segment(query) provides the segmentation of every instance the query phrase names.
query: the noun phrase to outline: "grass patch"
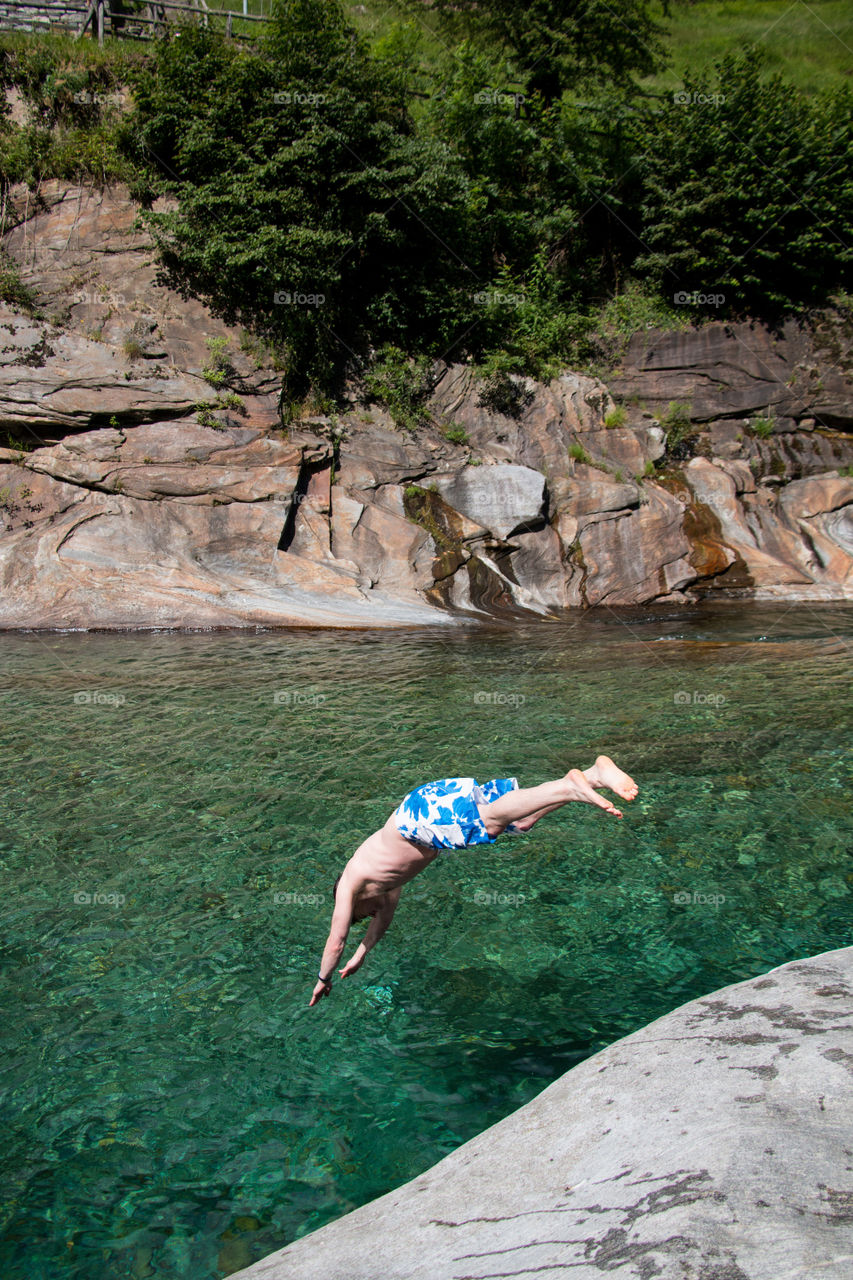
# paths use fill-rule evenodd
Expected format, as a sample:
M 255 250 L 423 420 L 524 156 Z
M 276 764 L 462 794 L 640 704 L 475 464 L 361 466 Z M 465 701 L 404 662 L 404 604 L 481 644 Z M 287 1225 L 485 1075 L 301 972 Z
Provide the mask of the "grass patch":
M 441 428 L 441 433 L 446 440 L 452 444 L 465 445 L 471 443 L 466 429 L 461 425 L 456 423 L 452 423 Z
M 775 425 L 775 418 L 772 416 L 761 416 L 750 421 L 747 428 L 750 434 L 760 439 L 768 439 L 773 433 Z
M 853 46 L 853 10 L 847 0 L 810 0 L 809 4 L 777 0 L 693 0 L 688 4 L 671 7 L 668 18 L 661 18 L 669 28 L 670 69 L 641 81 L 647 88 L 669 93 L 681 89 L 685 70 L 698 71 L 709 69 L 714 61 L 727 54 L 739 53 L 748 45 L 758 46 L 765 54 L 763 78 L 778 72 L 807 94 L 839 88 L 850 82 L 850 50 Z

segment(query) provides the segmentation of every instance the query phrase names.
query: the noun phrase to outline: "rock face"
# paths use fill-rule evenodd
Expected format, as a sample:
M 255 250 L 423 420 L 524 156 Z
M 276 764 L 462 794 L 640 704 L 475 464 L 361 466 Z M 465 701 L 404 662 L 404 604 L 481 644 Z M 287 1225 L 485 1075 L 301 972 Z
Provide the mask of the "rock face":
M 36 197 L 19 187 L 7 199 L 5 245 L 39 302 L 33 315 L 0 307 L 0 460 L 0 627 L 107 627 L 445 624 L 466 616 L 554 615 L 564 608 L 697 599 L 709 593 L 764 598 L 849 598 L 853 590 L 853 447 L 853 397 L 847 336 L 829 322 L 809 335 L 790 326 L 780 338 L 742 325 L 636 337 L 611 385 L 569 371 L 547 385 L 517 382 L 518 412 L 512 417 L 483 407 L 484 390 L 466 365 L 437 368 L 430 426 L 405 434 L 378 407 L 307 419 L 283 431 L 278 412 L 280 374 L 264 363 L 264 350 L 159 282 L 151 244 L 134 225 L 135 210 L 126 193 L 47 183 Z M 680 398 L 688 404 L 678 437 L 663 403 Z
M 687 329 L 673 332 L 649 331 L 633 335 L 620 369 L 609 380 L 610 387 L 620 399 L 636 398 L 649 406 L 662 409 L 670 402 L 688 403 L 692 420 L 707 423 L 771 415 L 776 433 L 785 434 L 797 426 L 812 430 L 817 422 L 827 428 L 850 429 L 853 419 L 853 401 L 850 375 L 853 364 L 853 325 L 837 316 L 827 315 L 811 328 L 790 320 L 774 331 L 758 323 L 712 323 L 700 329 Z
M 233 1280 L 375 1280 L 465 1280 L 501 1276 L 654 1277 L 658 1280 L 808 1280 L 846 1280 L 850 1273 L 851 1180 L 849 1119 L 853 1097 L 853 948 L 789 964 L 689 1003 L 573 1068 L 530 1103 L 468 1143 L 411 1182 L 245 1269 Z

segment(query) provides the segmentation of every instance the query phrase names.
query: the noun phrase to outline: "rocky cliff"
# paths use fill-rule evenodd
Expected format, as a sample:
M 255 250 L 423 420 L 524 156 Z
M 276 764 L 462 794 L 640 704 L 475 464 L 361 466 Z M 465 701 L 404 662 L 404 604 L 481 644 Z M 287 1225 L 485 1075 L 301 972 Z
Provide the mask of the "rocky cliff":
M 411 433 L 397 430 L 382 408 L 356 405 L 338 416 L 308 418 L 285 430 L 278 416 L 279 373 L 264 363 L 264 349 L 158 282 L 155 256 L 126 193 L 48 183 L 37 194 L 15 189 L 5 205 L 5 246 L 38 307 L 0 306 L 0 495 L 0 627 L 127 627 L 287 625 L 394 625 L 524 613 L 554 615 L 564 608 L 697 599 L 705 595 L 798 599 L 850 598 L 853 586 L 853 385 L 850 326 L 830 315 L 809 328 L 712 324 L 698 330 L 637 334 L 607 383 L 569 371 L 547 385 L 516 382 L 513 412 L 495 412 L 468 366 L 437 366 L 430 425 Z

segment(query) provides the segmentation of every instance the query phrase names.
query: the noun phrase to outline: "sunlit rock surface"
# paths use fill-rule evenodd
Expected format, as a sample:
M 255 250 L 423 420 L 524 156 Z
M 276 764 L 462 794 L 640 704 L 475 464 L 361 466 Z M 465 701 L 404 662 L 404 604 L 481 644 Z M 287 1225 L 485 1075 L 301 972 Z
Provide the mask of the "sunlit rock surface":
M 241 1271 L 232 1280 L 431 1280 L 484 1280 L 498 1276 L 696 1280 L 849 1280 L 853 1207 L 849 1121 L 853 1104 L 853 947 L 788 964 L 685 1005 L 576 1066 L 529 1103 L 412 1181 Z
M 709 595 L 766 599 L 844 599 L 853 596 L 853 400 L 849 335 L 829 319 L 809 333 L 790 324 L 779 336 L 750 324 L 637 335 L 608 383 L 568 371 L 547 385 L 517 379 L 513 413 L 494 412 L 469 365 L 437 367 L 428 427 L 401 432 L 379 406 L 357 407 L 335 418 L 313 417 L 283 431 L 278 410 L 281 374 L 198 301 L 177 296 L 159 280 L 152 245 L 134 223 L 136 209 L 123 187 L 99 191 L 52 181 L 33 194 L 18 186 L 7 196 L 5 248 L 39 299 L 39 319 L 0 305 L 0 469 L 0 627 L 104 627 L 453 624 L 458 619 L 555 615 L 565 608 L 690 601 Z M 676 399 L 685 405 L 690 446 L 676 447 L 667 408 Z M 227 379 L 217 382 L 216 343 L 227 343 Z

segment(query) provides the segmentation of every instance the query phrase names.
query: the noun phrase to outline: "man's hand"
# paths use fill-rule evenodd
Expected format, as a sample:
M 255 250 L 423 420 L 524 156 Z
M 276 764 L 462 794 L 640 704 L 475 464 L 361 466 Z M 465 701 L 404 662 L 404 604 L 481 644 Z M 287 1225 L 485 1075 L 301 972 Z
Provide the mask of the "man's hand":
M 362 965 L 367 954 L 365 950 L 360 956 L 357 951 L 353 956 L 339 972 L 340 978 L 342 979 L 351 974 L 356 972 Z
M 330 995 L 331 989 L 331 983 L 325 983 L 318 980 L 315 986 L 309 1005 L 311 1007 L 325 996 Z

